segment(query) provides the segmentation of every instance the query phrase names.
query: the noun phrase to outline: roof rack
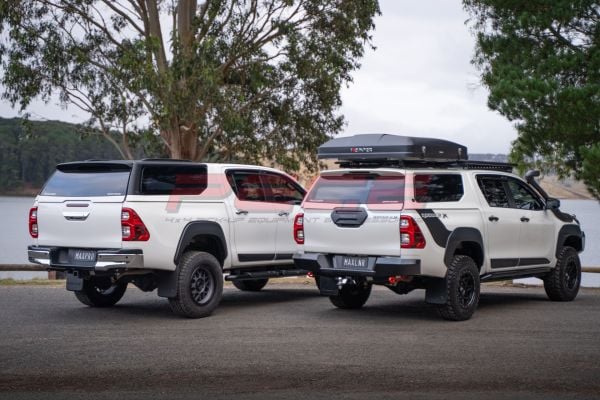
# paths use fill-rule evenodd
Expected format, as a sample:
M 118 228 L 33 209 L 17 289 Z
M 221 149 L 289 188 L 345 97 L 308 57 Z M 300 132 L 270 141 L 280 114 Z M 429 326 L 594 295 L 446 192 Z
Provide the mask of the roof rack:
M 342 168 L 354 168 L 358 169 L 363 168 L 418 168 L 447 169 L 452 168 L 456 169 L 477 170 L 492 170 L 506 172 L 512 172 L 514 164 L 493 162 L 475 161 L 463 160 L 444 162 L 439 162 L 424 160 L 371 160 L 367 161 L 341 161 L 335 162 Z

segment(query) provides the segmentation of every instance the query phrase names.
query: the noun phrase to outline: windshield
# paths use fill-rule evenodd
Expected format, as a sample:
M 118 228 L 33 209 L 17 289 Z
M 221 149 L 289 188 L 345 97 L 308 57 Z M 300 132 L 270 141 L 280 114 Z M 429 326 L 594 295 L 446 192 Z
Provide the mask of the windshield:
M 125 171 L 121 170 L 115 171 L 105 171 L 65 172 L 57 170 L 51 177 L 42 191 L 41 195 L 46 196 L 73 197 L 114 196 L 122 196 L 126 194 L 130 171 Z
M 404 176 L 399 174 L 389 175 L 383 175 L 368 173 L 347 173 L 343 174 L 326 174 L 321 176 L 315 183 L 305 202 L 320 203 L 351 204 L 401 204 L 404 200 L 404 185 L 405 181 Z

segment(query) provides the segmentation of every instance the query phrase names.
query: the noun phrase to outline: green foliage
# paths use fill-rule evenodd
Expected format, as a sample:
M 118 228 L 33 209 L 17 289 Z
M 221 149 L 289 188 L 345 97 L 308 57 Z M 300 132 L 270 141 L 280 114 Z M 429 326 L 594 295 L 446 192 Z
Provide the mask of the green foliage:
M 26 121 L 19 119 L 0 119 L 0 193 L 18 192 L 23 188 L 40 188 L 55 168 L 58 163 L 89 159 L 120 159 L 120 154 L 100 133 L 88 131 L 83 135 L 79 126 L 55 121 Z M 151 157 L 158 156 L 147 149 L 135 149 L 136 156 L 142 157 L 146 154 Z
M 582 149 L 583 160 L 582 167 L 582 177 L 588 184 L 588 188 L 595 198 L 600 199 L 600 142 L 588 148 Z
M 563 176 L 572 174 L 583 179 L 597 198 L 600 173 L 598 166 L 598 148 L 600 140 L 600 5 L 596 0 L 462 0 L 471 17 L 471 25 L 477 36 L 477 48 L 473 61 L 481 70 L 483 83 L 491 91 L 487 102 L 490 108 L 499 112 L 515 123 L 519 136 L 513 144 L 511 159 L 524 168 L 532 163 L 557 172 Z
M 77 106 L 91 115 L 90 125 L 104 134 L 125 157 L 132 158 L 131 141 L 142 140 L 141 132 L 150 132 L 150 138 L 160 135 L 165 151 L 175 158 L 233 160 L 252 162 L 273 161 L 289 169 L 299 169 L 301 164 L 316 166 L 316 147 L 343 127 L 343 117 L 338 114 L 341 87 L 351 81 L 351 72 L 357 68 L 365 46 L 370 43 L 374 17 L 379 11 L 378 0 L 212 0 L 199 3 L 195 0 L 165 1 L 57 0 L 5 0 L 0 5 L 0 58 L 4 72 L 1 79 L 6 89 L 3 97 L 24 109 L 36 96 L 48 100 L 56 93 L 64 103 Z M 116 141 L 108 132 L 121 132 Z

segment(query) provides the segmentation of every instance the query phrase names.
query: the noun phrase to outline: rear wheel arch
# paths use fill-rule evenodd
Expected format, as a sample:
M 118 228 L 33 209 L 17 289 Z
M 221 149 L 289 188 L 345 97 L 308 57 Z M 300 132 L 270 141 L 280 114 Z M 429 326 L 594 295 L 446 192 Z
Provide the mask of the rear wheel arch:
M 454 230 L 449 237 L 448 240 L 444 257 L 444 262 L 447 267 L 451 265 L 455 255 L 462 255 L 469 256 L 476 264 L 480 271 L 484 261 L 484 252 L 483 239 L 480 231 L 474 228 L 461 227 Z
M 222 228 L 218 223 L 210 221 L 195 221 L 187 224 L 182 231 L 174 258 L 175 265 L 177 266 L 183 254 L 189 251 L 202 251 L 213 255 L 223 267 L 224 262 L 228 255 L 227 242 Z
M 191 252 L 203 252 L 211 255 L 218 261 L 222 270 L 224 262 L 228 255 L 228 251 L 227 242 L 222 228 L 218 223 L 210 221 L 194 221 L 187 224 L 184 228 L 180 237 L 174 257 L 175 270 L 171 271 L 157 271 L 158 283 L 158 297 L 174 298 L 177 294 L 177 281 L 179 273 L 181 260 L 184 254 Z

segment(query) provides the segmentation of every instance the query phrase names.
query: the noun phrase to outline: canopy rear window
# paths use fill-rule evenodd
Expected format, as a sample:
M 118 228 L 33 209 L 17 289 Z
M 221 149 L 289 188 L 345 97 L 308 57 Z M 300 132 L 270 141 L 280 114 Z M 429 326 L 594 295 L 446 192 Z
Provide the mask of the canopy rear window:
M 404 200 L 404 188 L 405 180 L 404 176 L 399 174 L 389 175 L 383 175 L 367 173 L 346 173 L 342 174 L 326 174 L 321 176 L 315 183 L 305 202 L 320 203 L 351 204 L 401 204 Z
M 69 167 L 57 169 L 48 181 L 40 194 L 46 196 L 69 197 L 93 197 L 116 196 L 123 196 L 126 194 L 130 172 L 129 168 L 104 168 L 100 167 L 74 168 Z

